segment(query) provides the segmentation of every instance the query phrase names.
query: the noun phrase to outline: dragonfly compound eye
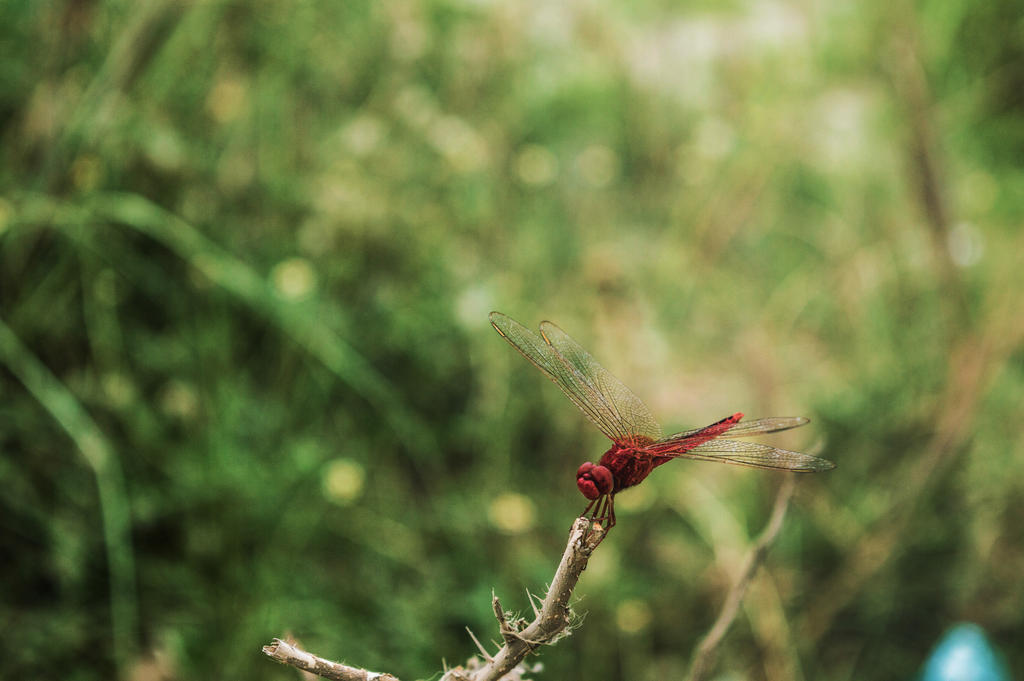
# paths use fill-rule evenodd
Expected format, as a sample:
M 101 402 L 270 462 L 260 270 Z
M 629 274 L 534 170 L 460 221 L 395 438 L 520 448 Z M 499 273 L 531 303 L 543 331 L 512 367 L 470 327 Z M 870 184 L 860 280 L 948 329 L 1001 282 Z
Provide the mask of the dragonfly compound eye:
M 606 467 L 587 462 L 580 466 L 577 472 L 577 485 L 582 494 L 587 498 L 593 500 L 611 491 L 613 486 L 613 477 L 611 473 Z

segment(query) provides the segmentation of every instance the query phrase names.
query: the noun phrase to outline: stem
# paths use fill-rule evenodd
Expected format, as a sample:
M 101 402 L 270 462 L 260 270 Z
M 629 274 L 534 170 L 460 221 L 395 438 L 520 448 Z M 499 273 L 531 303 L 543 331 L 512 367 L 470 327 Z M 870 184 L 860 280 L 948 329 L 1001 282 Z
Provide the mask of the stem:
M 385 673 L 377 673 L 331 661 L 304 651 L 288 642 L 275 638 L 270 645 L 261 648 L 265 654 L 279 662 L 293 666 L 301 670 L 335 681 L 400 681 L 395 676 Z
M 795 473 L 786 476 L 778 492 L 771 515 L 767 524 L 748 551 L 739 577 L 728 593 L 718 617 L 706 636 L 701 641 L 696 648 L 689 676 L 689 681 L 701 681 L 708 677 L 720 646 L 737 615 L 743 598 L 759 567 L 766 557 L 768 550 L 781 529 L 784 517 L 795 488 Z
M 446 672 L 441 681 L 496 681 L 513 672 L 527 655 L 541 645 L 552 643 L 560 637 L 570 624 L 569 600 L 581 574 L 586 567 L 590 556 L 607 534 L 607 530 L 580 516 L 573 524 L 565 550 L 550 586 L 533 621 L 521 628 L 507 620 L 497 598 L 492 598 L 492 604 L 505 645 L 492 657 L 482 649 L 483 661 L 473 657 L 467 668 L 457 667 Z M 331 661 L 304 651 L 292 644 L 279 639 L 273 639 L 272 643 L 262 649 L 267 656 L 277 661 L 334 681 L 400 681 L 388 673 L 377 673 Z
M 0 319 L 0 359 L 72 439 L 95 476 L 102 523 L 109 581 L 113 652 L 120 679 L 128 679 L 128 667 L 136 650 L 138 625 L 134 559 L 131 543 L 131 522 L 130 505 L 120 462 L 102 432 L 70 390 L 30 351 L 4 322 Z
M 591 554 L 607 534 L 606 530 L 598 525 L 591 529 L 591 520 L 581 517 L 574 522 L 565 551 L 546 595 L 534 620 L 519 631 L 510 628 L 503 616 L 498 618 L 501 631 L 505 644 L 483 667 L 468 677 L 473 681 L 495 681 L 513 670 L 526 656 L 540 645 L 551 643 L 561 635 L 570 624 L 570 611 L 568 603 L 577 582 L 588 562 Z

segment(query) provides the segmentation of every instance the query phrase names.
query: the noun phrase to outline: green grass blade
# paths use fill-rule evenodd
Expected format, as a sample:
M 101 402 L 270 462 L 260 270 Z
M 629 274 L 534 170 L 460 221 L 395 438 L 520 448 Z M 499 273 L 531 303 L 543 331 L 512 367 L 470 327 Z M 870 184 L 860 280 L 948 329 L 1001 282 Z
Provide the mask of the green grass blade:
M 102 432 L 70 390 L 30 351 L 4 322 L 0 319 L 0 359 L 70 436 L 96 477 L 109 572 L 113 652 L 121 680 L 129 677 L 128 669 L 137 648 L 138 622 L 134 559 L 131 541 L 131 512 L 121 465 L 113 449 Z

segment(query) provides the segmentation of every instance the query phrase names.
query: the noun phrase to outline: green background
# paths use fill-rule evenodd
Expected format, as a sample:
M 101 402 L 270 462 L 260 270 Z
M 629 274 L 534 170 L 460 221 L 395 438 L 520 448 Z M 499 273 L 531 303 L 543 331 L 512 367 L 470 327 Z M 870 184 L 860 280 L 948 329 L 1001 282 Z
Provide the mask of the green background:
M 1024 469 L 1020 409 L 1024 395 L 1024 236 L 1024 14 L 1013 0 L 698 2 L 520 1 L 144 2 L 78 0 L 0 4 L 0 556 L 1 678 L 286 679 L 295 673 L 262 657 L 260 646 L 285 633 L 326 657 L 416 680 L 474 653 L 467 626 L 484 642 L 498 637 L 489 602 L 493 588 L 510 610 L 529 611 L 526 592 L 543 593 L 583 499 L 573 485 L 575 467 L 605 450 L 602 435 L 487 325 L 493 308 L 529 324 L 554 319 L 648 403 L 670 432 L 730 415 L 809 415 L 812 425 L 771 440 L 794 449 L 818 447 L 839 468 L 801 480 L 786 522 L 727 639 L 715 671 L 723 679 L 888 679 L 912 677 L 943 630 L 963 619 L 982 625 L 1019 675 L 1024 668 Z M 618 498 L 619 525 L 599 549 L 576 591 L 581 619 L 573 636 L 542 652 L 540 679 L 680 679 L 771 506 L 780 474 L 682 460 Z

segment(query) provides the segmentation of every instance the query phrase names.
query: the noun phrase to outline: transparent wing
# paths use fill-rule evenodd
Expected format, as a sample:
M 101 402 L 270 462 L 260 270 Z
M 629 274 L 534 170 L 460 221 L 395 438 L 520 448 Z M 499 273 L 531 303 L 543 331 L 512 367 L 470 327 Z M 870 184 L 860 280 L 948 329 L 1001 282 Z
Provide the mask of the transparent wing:
M 732 464 L 766 469 L 785 470 L 797 472 L 819 472 L 835 468 L 835 463 L 807 454 L 776 448 L 769 445 L 745 441 L 737 441 L 725 439 L 713 439 L 693 447 L 675 452 L 664 452 L 662 456 L 710 461 L 718 461 Z
M 630 439 L 631 434 L 626 423 L 616 415 L 615 411 L 598 388 L 589 381 L 587 377 L 567 361 L 539 335 L 502 313 L 492 312 L 488 318 L 495 330 L 527 359 L 551 379 L 578 408 L 611 440 L 622 441 Z
M 623 425 L 628 434 L 656 440 L 661 438 L 661 428 L 646 405 L 629 389 L 602 366 L 573 339 L 552 322 L 545 321 L 540 324 L 541 335 L 566 363 L 584 377 L 601 395 L 604 403 L 611 411 L 610 416 Z
M 777 432 L 799 427 L 809 423 L 809 419 L 802 417 L 768 417 L 737 423 L 728 428 L 727 432 L 730 437 L 745 437 L 759 434 Z M 671 435 L 663 441 L 666 442 L 684 440 L 699 434 L 708 427 L 699 427 Z

